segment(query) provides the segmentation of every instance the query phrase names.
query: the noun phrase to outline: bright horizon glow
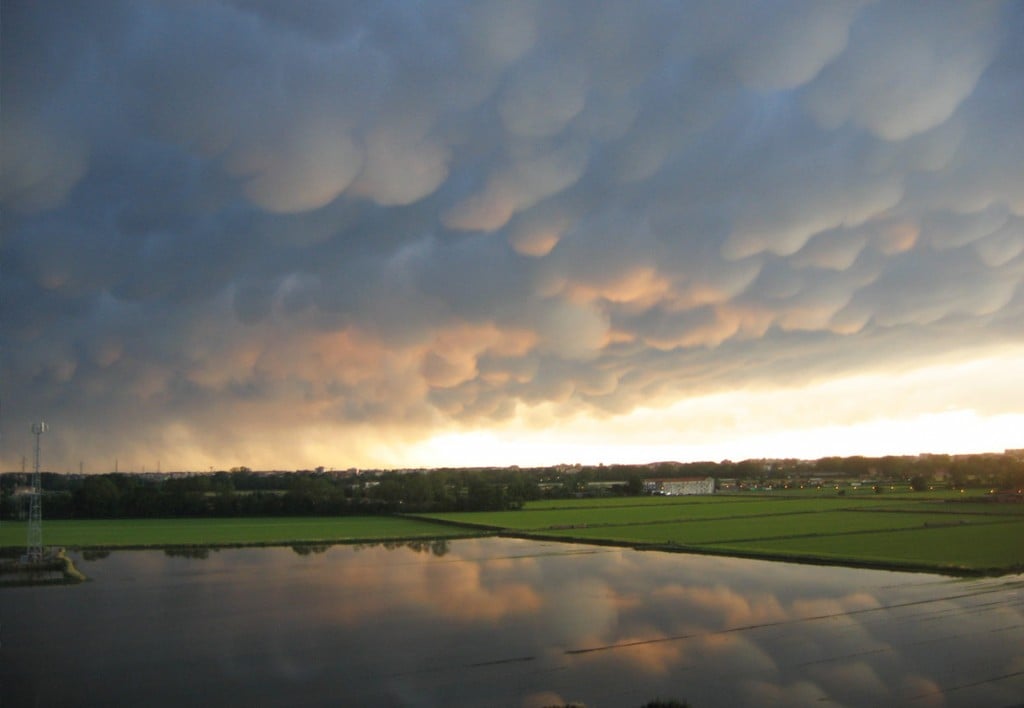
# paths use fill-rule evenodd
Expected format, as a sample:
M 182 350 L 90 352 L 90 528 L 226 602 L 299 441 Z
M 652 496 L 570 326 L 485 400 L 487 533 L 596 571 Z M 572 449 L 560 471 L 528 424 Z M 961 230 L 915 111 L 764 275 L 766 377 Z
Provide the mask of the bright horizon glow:
M 176 424 L 165 431 L 164 453 L 150 462 L 134 450 L 126 450 L 117 463 L 120 471 L 204 471 L 244 465 L 253 469 L 356 468 L 398 469 L 402 468 L 540 466 L 563 464 L 640 464 L 663 461 L 687 462 L 756 459 L 817 459 L 823 457 L 996 453 L 1023 447 L 1024 413 L 1015 412 L 1016 392 L 1024 389 L 1024 347 L 1006 347 L 986 357 L 962 362 L 944 362 L 906 371 L 868 373 L 818 381 L 802 387 L 742 389 L 702 395 L 660 407 L 642 407 L 623 415 L 601 417 L 577 412 L 567 414 L 554 404 L 518 408 L 513 419 L 487 428 L 459 429 L 451 426 L 416 440 L 414 432 L 397 428 L 310 426 L 295 457 L 281 453 L 281 438 L 246 434 L 216 457 L 200 452 L 205 449 L 185 427 Z M 114 471 L 115 461 L 103 466 L 89 459 L 84 466 L 87 472 Z M 43 467 L 55 471 L 77 471 L 77 467 L 59 463 Z M 50 451 L 44 441 L 44 464 Z M 51 441 L 61 431 L 55 426 Z
M 1010 448 L 1024 425 L 1024 414 L 1010 414 L 985 418 L 970 409 L 925 415 L 909 420 L 880 420 L 845 426 L 813 427 L 754 435 L 741 439 L 702 444 L 602 443 L 585 435 L 564 434 L 569 440 L 558 442 L 541 432 L 535 439 L 528 433 L 518 438 L 495 432 L 454 433 L 436 437 L 413 448 L 412 458 L 430 458 L 437 462 L 427 467 L 503 467 L 507 466 L 540 467 L 556 464 L 640 464 L 664 461 L 686 462 L 758 459 L 819 459 L 825 457 L 853 457 L 913 456 L 921 454 L 947 454 L 951 455 L 1001 453 Z M 471 458 L 480 462 L 470 464 L 464 461 Z
M 282 438 L 243 434 L 220 458 L 196 453 L 203 448 L 187 429 L 175 425 L 167 430 L 162 457 L 140 465 L 144 456 L 129 451 L 119 457 L 120 472 L 226 469 L 241 465 L 260 470 L 325 467 L 387 469 L 453 467 L 548 466 L 562 464 L 640 464 L 662 461 L 688 462 L 757 459 L 816 459 L 829 456 L 863 456 L 1000 453 L 1007 449 L 1024 447 L 1024 413 L 1015 411 L 1016 393 L 1024 389 L 1024 347 L 1008 347 L 989 356 L 958 362 L 944 362 L 907 371 L 869 373 L 819 381 L 803 387 L 738 390 L 698 396 L 661 406 L 640 407 L 625 415 L 599 417 L 580 413 L 567 415 L 554 404 L 518 408 L 512 420 L 489 427 L 448 429 L 431 436 L 412 440 L 406 432 L 365 425 L 355 429 L 341 429 L 327 425 L 310 426 L 296 454 L 282 450 Z M 87 473 L 113 471 L 114 461 L 106 469 L 92 460 L 85 465 Z M 78 471 L 64 465 L 63 472 Z M 48 469 L 63 471 L 59 464 Z
M 550 426 L 538 429 L 516 424 L 489 431 L 448 432 L 412 446 L 399 466 L 540 466 L 563 463 L 637 463 L 661 461 L 710 461 L 773 458 L 817 459 L 828 456 L 864 456 L 996 453 L 1023 445 L 1024 414 L 1012 411 L 1012 391 L 1024 390 L 1024 350 L 1010 349 L 994 356 L 964 363 L 935 365 L 908 372 L 862 375 L 830 380 L 803 388 L 715 394 L 687 400 L 662 408 L 640 408 L 629 414 L 603 420 L 581 417 L 560 423 L 552 416 Z M 947 409 L 936 413 L 928 410 L 937 403 Z M 980 413 L 973 405 L 983 405 L 993 413 Z M 534 410 L 535 418 L 544 418 L 542 411 Z M 419 459 L 433 461 L 428 465 L 415 463 Z

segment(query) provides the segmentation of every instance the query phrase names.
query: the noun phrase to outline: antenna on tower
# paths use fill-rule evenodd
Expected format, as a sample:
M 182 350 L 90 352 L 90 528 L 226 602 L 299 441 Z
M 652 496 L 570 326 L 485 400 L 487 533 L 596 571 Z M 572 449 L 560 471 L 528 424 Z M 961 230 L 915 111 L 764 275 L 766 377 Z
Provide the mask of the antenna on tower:
M 35 445 L 34 468 L 32 480 L 32 490 L 29 495 L 30 501 L 30 507 L 27 537 L 26 559 L 27 563 L 39 563 L 43 560 L 42 537 L 41 494 L 40 455 L 40 439 L 42 434 L 48 430 L 46 422 L 32 423 L 31 431 L 35 438 Z

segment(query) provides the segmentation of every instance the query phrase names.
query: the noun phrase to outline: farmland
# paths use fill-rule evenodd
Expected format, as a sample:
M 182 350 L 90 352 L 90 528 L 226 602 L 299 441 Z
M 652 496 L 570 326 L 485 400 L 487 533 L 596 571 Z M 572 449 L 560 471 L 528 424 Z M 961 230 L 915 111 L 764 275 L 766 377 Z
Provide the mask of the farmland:
M 962 498 L 925 492 L 917 495 L 787 495 L 751 494 L 680 497 L 653 496 L 536 501 L 514 511 L 451 512 L 404 515 L 83 520 L 49 520 L 44 523 L 44 544 L 74 548 L 115 548 L 350 543 L 495 534 L 530 538 L 630 546 L 639 548 L 754 557 L 822 563 L 973 574 L 1024 572 L 1024 505 L 987 502 L 980 496 Z M 0 527 L 0 548 L 23 548 L 26 536 L 25 523 L 5 521 Z
M 453 537 L 467 534 L 464 530 L 427 521 L 393 516 L 347 517 L 306 517 L 169 519 L 59 520 L 44 521 L 43 538 L 45 545 L 78 548 L 128 548 L 174 546 L 285 545 L 293 543 L 361 542 L 404 539 Z M 0 547 L 23 547 L 26 539 L 25 523 L 5 521 L 0 528 Z
M 1018 572 L 1024 569 L 1024 507 L 926 494 L 915 497 L 896 498 L 819 496 L 771 497 L 755 495 L 702 497 L 658 497 L 530 503 L 521 511 L 423 515 L 436 520 L 459 523 L 521 536 L 628 545 L 644 548 L 775 558 L 803 561 L 968 573 Z

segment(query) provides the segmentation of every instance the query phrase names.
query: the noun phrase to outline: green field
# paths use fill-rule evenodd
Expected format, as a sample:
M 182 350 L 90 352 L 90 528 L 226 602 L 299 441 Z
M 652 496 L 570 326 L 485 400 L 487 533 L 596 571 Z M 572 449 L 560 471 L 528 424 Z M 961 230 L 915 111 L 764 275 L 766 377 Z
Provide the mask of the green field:
M 645 524 L 694 519 L 747 517 L 761 515 L 783 513 L 789 514 L 819 510 L 823 504 L 816 500 L 779 500 L 747 499 L 729 504 L 712 498 L 704 498 L 708 500 L 687 503 L 669 502 L 658 505 L 633 505 L 621 500 L 620 505 L 566 507 L 555 509 L 529 507 L 519 512 L 462 512 L 429 515 L 429 518 L 460 523 L 470 523 L 516 530 L 539 530 L 570 526 Z
M 997 573 L 1024 571 L 1024 506 L 1011 504 L 995 504 L 947 494 L 925 493 L 913 496 L 858 495 L 743 495 L 704 497 L 656 497 L 591 500 L 564 500 L 530 503 L 521 511 L 423 515 L 434 520 L 467 524 L 506 533 L 574 541 L 622 544 L 631 546 L 921 570 Z
M 43 522 L 43 543 L 48 546 L 63 546 L 71 548 L 106 547 L 261 545 L 371 541 L 398 539 L 451 537 L 468 534 L 459 528 L 422 520 L 391 516 L 347 517 L 223 518 L 195 519 L 52 520 Z M 3 521 L 0 525 L 0 547 L 24 547 L 26 540 L 26 523 Z
M 948 499 L 927 493 L 908 497 L 813 495 L 742 494 L 701 497 L 654 497 L 536 501 L 517 511 L 444 513 L 406 516 L 174 519 L 43 521 L 43 544 L 76 548 L 262 545 L 361 542 L 424 538 L 441 538 L 494 533 L 588 543 L 608 543 L 647 548 L 893 568 L 968 573 L 1024 572 L 1024 505 L 985 503 L 981 500 Z M 0 522 L 0 548 L 22 549 L 26 539 L 25 522 Z
M 673 543 L 691 545 L 774 539 L 792 539 L 809 536 L 837 536 L 850 533 L 896 531 L 933 527 L 942 524 L 980 523 L 957 517 L 949 518 L 935 514 L 886 514 L 866 512 L 847 511 L 810 513 L 796 515 L 780 514 L 771 516 L 660 524 L 641 524 L 612 527 L 592 527 L 550 532 L 546 535 L 564 535 L 579 538 L 603 538 L 631 543 Z
M 874 563 L 898 565 L 910 561 L 939 569 L 964 569 L 1024 571 L 1024 520 L 997 524 L 932 528 L 909 528 L 893 534 L 863 533 L 821 536 L 791 540 L 768 539 L 742 542 L 724 542 L 715 546 L 716 550 L 760 554 L 804 556 L 814 559 L 832 559 L 841 561 L 853 558 Z
M 525 510 L 533 511 L 551 509 L 575 509 L 583 507 L 608 508 L 615 508 L 625 506 L 650 506 L 707 504 L 712 503 L 731 502 L 745 498 L 741 496 L 733 496 L 718 495 L 714 496 L 652 496 L 630 497 L 610 497 L 583 499 L 553 499 L 527 502 Z M 761 495 L 748 495 L 747 499 L 755 501 L 764 499 Z
M 963 491 L 941 487 L 917 492 L 910 485 L 880 485 L 880 492 L 876 493 L 871 485 L 862 485 L 858 487 L 852 487 L 844 483 L 839 485 L 825 484 L 820 488 L 809 486 L 801 487 L 791 486 L 753 492 L 749 491 L 739 492 L 739 494 L 752 494 L 782 496 L 825 497 L 838 495 L 855 498 L 874 498 L 878 499 L 907 498 L 919 501 L 927 499 L 934 500 L 975 498 L 984 496 L 989 490 L 975 489 Z
M 560 506 L 553 507 L 551 502 L 530 502 L 523 510 L 515 512 L 458 512 L 421 515 L 425 518 L 518 531 L 554 531 L 580 527 L 658 524 L 668 522 L 722 519 L 741 525 L 749 519 L 827 512 L 869 512 L 884 520 L 882 528 L 892 521 L 891 516 L 909 514 L 912 520 L 916 514 L 938 514 L 937 520 L 950 520 L 949 515 L 968 518 L 980 516 L 1001 518 L 1005 516 L 1024 518 L 1024 505 L 962 504 L 938 500 L 913 502 L 903 499 L 882 502 L 873 497 L 858 499 L 830 496 L 819 498 L 751 496 L 721 496 L 710 497 L 653 497 L 588 500 L 559 500 Z M 841 523 L 852 523 L 853 516 L 844 515 Z M 792 524 L 798 524 L 799 519 L 791 519 Z

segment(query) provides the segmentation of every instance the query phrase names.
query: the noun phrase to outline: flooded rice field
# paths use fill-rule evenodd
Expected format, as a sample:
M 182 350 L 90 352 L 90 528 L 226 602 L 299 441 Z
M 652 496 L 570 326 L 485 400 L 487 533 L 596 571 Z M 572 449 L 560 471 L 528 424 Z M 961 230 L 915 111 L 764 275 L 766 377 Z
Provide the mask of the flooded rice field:
M 1019 705 L 1024 695 L 1024 576 L 973 579 L 638 551 L 630 549 L 490 538 L 391 545 L 229 549 L 182 553 L 155 550 L 71 555 L 91 582 L 74 586 L 6 588 L 0 591 L 0 701 L 4 705 L 206 705 L 544 706 L 574 702 L 588 705 L 636 707 L 655 698 L 685 700 L 695 708 L 721 705 L 966 706 Z

